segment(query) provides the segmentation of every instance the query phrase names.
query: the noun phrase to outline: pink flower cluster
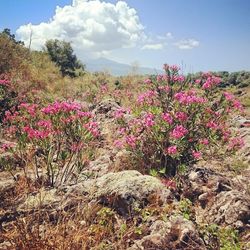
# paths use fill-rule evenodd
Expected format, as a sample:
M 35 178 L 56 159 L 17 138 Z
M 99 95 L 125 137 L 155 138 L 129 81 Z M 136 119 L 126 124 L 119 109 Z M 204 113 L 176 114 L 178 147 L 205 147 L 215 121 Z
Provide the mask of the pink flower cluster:
M 120 108 L 116 110 L 113 112 L 113 114 L 114 118 L 118 119 L 123 118 L 126 113 L 130 113 L 130 109 Z
M 25 126 L 23 129 L 23 131 L 27 133 L 28 137 L 31 139 L 44 139 L 48 137 L 51 133 L 51 131 L 49 130 L 40 130 L 42 131 L 35 129 L 34 129 L 29 126 Z
M 239 100 L 237 100 L 233 94 L 226 92 L 222 93 L 224 94 L 226 100 L 232 103 L 232 106 L 236 109 L 242 111 L 243 109 L 243 107 Z
M 136 147 L 137 137 L 136 137 L 133 135 L 130 135 L 126 136 L 125 140 L 128 145 L 133 148 L 135 148 Z
M 155 123 L 154 119 L 154 115 L 152 113 L 149 113 L 145 114 L 143 118 L 143 122 L 145 127 L 152 127 Z
M 1 152 L 5 152 L 13 148 L 15 145 L 14 143 L 11 143 L 7 142 L 9 143 L 4 143 L 0 146 L 0 150 Z
M 14 120 L 18 117 L 19 113 L 16 111 L 12 114 L 9 110 L 5 112 L 4 120 L 2 121 L 6 122 L 9 121 L 10 122 Z
M 220 82 L 221 84 L 221 78 L 217 77 L 212 75 L 213 76 L 208 76 L 205 82 L 202 86 L 203 89 L 208 90 L 206 89 L 211 89 L 212 87 L 217 86 Z
M 9 86 L 10 85 L 10 81 L 9 81 L 5 79 L 0 79 L 0 85 L 5 86 Z
M 197 160 L 201 158 L 202 157 L 202 153 L 199 151 L 194 151 L 193 149 L 192 154 L 195 160 L 196 159 Z
M 181 68 L 177 65 L 171 65 L 170 64 L 169 69 L 175 72 L 178 72 L 180 69 Z
M 187 113 L 183 112 L 176 112 L 175 115 L 176 119 L 177 119 L 182 122 L 183 122 L 187 121 L 188 117 Z
M 52 128 L 52 124 L 50 120 L 41 120 L 37 122 L 37 126 L 42 127 L 47 129 L 51 129 Z
M 68 112 L 80 110 L 82 107 L 79 103 L 66 101 L 62 101 L 62 102 L 57 101 L 53 103 L 42 109 L 42 112 L 45 114 L 55 114 L 61 112 Z
M 165 75 L 157 75 L 156 79 L 158 83 L 159 82 L 166 81 L 166 83 L 169 79 L 168 75 L 164 74 Z
M 36 104 L 25 103 L 21 103 L 19 106 L 20 109 L 24 109 L 33 117 L 35 116 L 37 111 L 38 105 Z
M 150 91 L 145 92 L 140 95 L 139 95 L 137 100 L 139 104 L 143 104 L 144 103 L 149 104 L 149 105 L 153 103 L 153 98 L 157 96 L 157 92 L 156 91 L 148 90 Z
M 89 131 L 91 132 L 91 133 L 94 137 L 98 137 L 100 134 L 98 123 L 93 121 L 88 122 L 87 125 L 86 123 L 84 127 Z
M 158 89 L 163 91 L 167 93 L 169 93 L 170 89 L 171 88 L 167 85 L 163 85 L 165 86 L 159 86 Z
M 175 139 L 179 139 L 185 136 L 188 132 L 188 130 L 184 127 L 181 125 L 177 125 L 170 134 L 172 138 L 173 137 Z
M 220 128 L 220 126 L 214 121 L 211 121 L 207 122 L 206 126 L 211 129 L 216 130 Z
M 166 149 L 166 153 L 170 155 L 174 155 L 178 153 L 177 146 L 171 146 Z
M 175 75 L 171 77 L 171 81 L 176 82 L 184 82 L 185 81 L 185 77 L 182 75 Z
M 162 115 L 162 119 L 166 122 L 170 124 L 174 123 L 173 122 L 173 119 L 171 115 L 168 113 L 163 113 Z
M 191 90 L 191 91 L 184 92 L 186 91 L 179 92 L 174 95 L 175 99 L 179 101 L 179 103 L 186 105 L 194 104 L 194 103 L 198 104 L 202 104 L 206 102 L 207 100 L 205 98 L 197 96 L 196 92 Z
M 241 149 L 245 144 L 243 139 L 239 137 L 236 137 L 232 138 L 229 142 L 228 149 L 231 150 L 237 149 Z
M 201 139 L 200 138 L 199 143 L 203 145 L 208 145 L 209 144 L 209 140 L 205 138 Z

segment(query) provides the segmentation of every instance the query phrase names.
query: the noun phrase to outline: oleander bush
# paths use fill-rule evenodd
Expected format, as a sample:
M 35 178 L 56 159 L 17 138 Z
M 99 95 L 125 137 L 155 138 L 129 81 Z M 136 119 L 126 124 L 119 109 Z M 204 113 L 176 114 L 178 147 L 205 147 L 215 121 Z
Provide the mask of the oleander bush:
M 46 182 L 52 186 L 58 186 L 68 181 L 72 176 L 80 173 L 85 164 L 93 154 L 94 146 L 99 135 L 99 130 L 97 122 L 96 123 L 93 116 L 82 104 L 72 101 L 56 101 L 46 105 L 42 104 L 26 103 L 22 103 L 18 106 L 18 110 L 11 111 L 11 110 L 5 112 L 5 117 L 4 122 L 5 128 L 4 132 L 6 137 L 16 142 L 16 145 L 10 144 L 3 144 L 1 147 L 2 151 L 9 151 L 13 153 L 17 159 L 21 161 L 26 174 L 28 167 L 32 166 L 37 179 L 41 178 L 39 169 L 46 169 Z M 11 170 L 11 166 L 5 161 L 5 167 Z
M 209 73 L 202 74 L 201 78 L 194 81 L 180 74 L 178 66 L 170 66 L 164 64 L 165 74 L 161 75 L 153 76 L 145 80 L 145 91 L 139 94 L 137 100 L 137 105 L 133 106 L 132 110 L 125 109 L 121 109 L 115 112 L 114 115 L 120 127 L 118 133 L 119 139 L 114 142 L 117 147 L 126 147 L 132 154 L 143 169 L 150 170 L 155 169 L 162 174 L 175 176 L 176 172 L 199 160 L 224 149 L 223 153 L 228 153 L 233 151 L 242 146 L 243 141 L 231 132 L 228 121 L 231 113 L 235 110 L 242 112 L 242 106 L 238 100 L 231 94 L 227 92 L 221 92 L 218 87 L 221 79 Z M 130 113 L 130 118 L 124 115 Z

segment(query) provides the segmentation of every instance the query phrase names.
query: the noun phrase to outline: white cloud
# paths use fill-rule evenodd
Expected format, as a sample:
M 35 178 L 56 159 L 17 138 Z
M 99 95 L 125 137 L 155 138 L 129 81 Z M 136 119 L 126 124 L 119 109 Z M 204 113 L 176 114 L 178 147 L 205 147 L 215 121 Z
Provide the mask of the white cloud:
M 86 54 L 99 56 L 105 54 L 106 54 L 115 49 L 132 47 L 145 38 L 144 28 L 140 21 L 135 9 L 129 7 L 125 1 L 119 1 L 115 4 L 104 2 L 97 0 L 90 1 L 86 0 L 73 0 L 72 5 L 56 8 L 55 14 L 48 22 L 44 22 L 37 25 L 31 24 L 20 26 L 16 32 L 20 39 L 24 41 L 27 46 L 29 45 L 31 31 L 32 33 L 32 38 L 31 49 L 41 49 L 42 47 L 48 39 L 56 39 L 65 40 L 71 42 L 72 46 L 78 55 L 86 56 Z
M 164 45 L 162 43 L 158 43 L 156 44 L 147 44 L 145 45 L 140 49 L 145 50 L 160 50 L 164 48 Z
M 199 46 L 200 44 L 201 43 L 197 40 L 193 39 L 184 39 L 186 40 L 181 40 L 173 44 L 176 46 L 180 49 L 192 49 Z
M 156 37 L 157 39 L 162 41 L 165 40 L 165 41 L 169 40 L 174 39 L 174 37 L 172 33 L 170 32 L 165 33 L 167 34 L 161 35 L 157 35 Z
M 174 38 L 171 32 L 167 32 L 166 35 L 167 38 L 169 39 L 173 39 Z

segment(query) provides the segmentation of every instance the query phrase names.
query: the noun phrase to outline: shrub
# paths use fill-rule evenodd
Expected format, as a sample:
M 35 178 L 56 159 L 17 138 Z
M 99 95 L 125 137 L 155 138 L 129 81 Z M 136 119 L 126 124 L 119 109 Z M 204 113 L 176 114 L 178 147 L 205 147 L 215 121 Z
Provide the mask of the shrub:
M 151 77 L 145 80 L 146 87 L 146 91 L 138 95 L 137 106 L 132 109 L 132 118 L 125 120 L 124 118 L 125 110 L 116 118 L 120 125 L 119 134 L 119 139 L 114 142 L 118 147 L 125 146 L 133 154 L 142 166 L 148 170 L 153 168 L 159 171 L 163 174 L 175 175 L 179 167 L 182 168 L 193 163 L 209 154 L 215 147 L 220 148 L 221 145 L 227 144 L 226 151 L 231 151 L 236 149 L 241 146 L 243 142 L 239 137 L 231 138 L 231 132 L 227 123 L 228 118 L 230 113 L 233 109 L 242 110 L 242 106 L 234 96 L 227 92 L 221 93 L 217 87 L 221 79 L 209 73 L 204 73 L 200 79 L 192 81 L 179 74 L 179 68 L 175 66 L 164 65 L 165 74 Z
M 57 101 L 46 106 L 35 104 L 21 103 L 18 108 L 20 110 L 12 112 L 6 111 L 4 121 L 6 126 L 5 134 L 17 141 L 17 146 L 9 149 L 22 161 L 24 161 L 25 168 L 28 166 L 34 166 L 36 177 L 39 180 L 39 168 L 46 169 L 47 179 L 48 184 L 52 186 L 58 186 L 71 179 L 72 175 L 80 173 L 88 159 L 90 153 L 99 134 L 98 125 L 94 120 L 91 113 L 87 111 L 84 107 L 78 103 L 70 101 Z M 4 149 L 2 145 L 2 150 Z

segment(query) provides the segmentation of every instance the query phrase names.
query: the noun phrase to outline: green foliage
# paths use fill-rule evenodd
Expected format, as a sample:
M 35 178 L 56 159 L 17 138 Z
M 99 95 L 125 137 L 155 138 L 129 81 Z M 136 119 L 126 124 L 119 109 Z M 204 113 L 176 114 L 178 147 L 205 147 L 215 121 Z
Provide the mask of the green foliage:
M 221 227 L 215 224 L 210 224 L 212 225 L 205 225 L 201 227 L 200 232 L 208 248 L 209 249 L 214 250 L 212 249 L 229 250 L 241 250 L 241 244 L 239 240 L 238 231 L 230 227 Z
M 183 215 L 182 216 L 188 220 L 190 220 L 192 216 L 192 211 L 193 213 L 192 208 L 193 204 L 192 203 L 189 199 L 183 199 L 179 202 L 178 207 L 179 212 Z
M 52 61 L 56 63 L 60 68 L 60 70 L 63 76 L 67 76 L 74 77 L 83 73 L 84 69 L 84 65 L 77 59 L 76 55 L 74 55 L 73 50 L 70 43 L 64 41 L 60 41 L 56 39 L 54 40 L 48 40 L 45 45 L 45 50 L 49 55 Z

